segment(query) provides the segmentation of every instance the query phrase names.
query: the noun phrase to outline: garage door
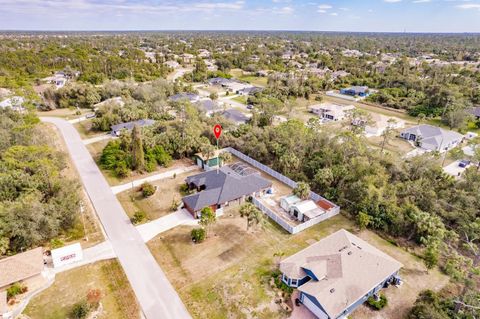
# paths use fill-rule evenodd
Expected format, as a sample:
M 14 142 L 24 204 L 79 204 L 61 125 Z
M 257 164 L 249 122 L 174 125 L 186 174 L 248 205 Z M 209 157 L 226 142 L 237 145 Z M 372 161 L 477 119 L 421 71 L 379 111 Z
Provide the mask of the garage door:
M 306 295 L 302 295 L 303 303 L 304 307 L 305 306 L 314 314 L 320 319 L 328 319 L 328 316 L 311 301 Z

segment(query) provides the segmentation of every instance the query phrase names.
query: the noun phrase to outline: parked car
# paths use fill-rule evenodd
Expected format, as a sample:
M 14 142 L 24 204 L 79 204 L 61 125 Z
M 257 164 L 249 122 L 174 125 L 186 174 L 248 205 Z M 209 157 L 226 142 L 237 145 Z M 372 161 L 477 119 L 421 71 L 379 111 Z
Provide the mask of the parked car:
M 467 160 L 464 160 L 460 161 L 458 166 L 462 168 L 464 168 L 468 167 L 469 164 L 470 166 L 471 161 Z
M 253 110 L 254 106 L 250 104 L 248 106 L 247 104 L 247 109 L 251 110 L 252 108 Z

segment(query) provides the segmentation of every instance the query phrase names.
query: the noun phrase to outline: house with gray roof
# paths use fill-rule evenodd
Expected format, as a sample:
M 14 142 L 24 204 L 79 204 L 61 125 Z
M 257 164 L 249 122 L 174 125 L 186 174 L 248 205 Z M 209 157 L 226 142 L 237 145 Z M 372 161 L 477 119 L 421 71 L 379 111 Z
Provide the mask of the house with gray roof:
M 401 281 L 398 275 L 400 269 L 403 265 L 391 257 L 349 232 L 342 229 L 299 252 L 283 260 L 280 264 L 280 270 L 282 274 L 282 281 L 291 288 L 298 288 L 300 294 L 299 298 L 303 305 L 318 318 L 325 319 L 334 319 L 345 318 L 372 296 L 376 296 L 381 289 L 391 284 L 398 285 Z
M 235 109 L 228 109 L 223 112 L 222 111 L 222 116 L 228 120 L 232 121 L 233 122 L 238 125 L 240 124 L 244 124 L 248 122 L 250 118 L 240 111 L 239 111 Z
M 223 214 L 223 209 L 228 206 L 242 203 L 250 196 L 262 194 L 272 187 L 272 182 L 262 177 L 258 171 L 243 163 L 239 162 L 219 168 L 218 170 L 214 169 L 189 177 L 185 181 L 189 189 L 197 192 L 187 196 L 182 199 L 185 208 L 196 218 L 200 218 L 200 212 L 204 207 L 209 207 L 216 212 L 217 216 Z
M 149 119 L 143 119 L 139 120 L 130 122 L 122 123 L 116 125 L 112 125 L 111 128 L 111 134 L 115 136 L 120 136 L 121 132 L 124 130 L 130 131 L 133 130 L 134 126 L 137 125 L 140 127 L 144 127 L 153 125 L 156 121 Z
M 208 116 L 210 116 L 217 112 L 221 111 L 222 110 L 218 103 L 219 102 L 214 101 L 210 99 L 203 99 L 194 104 L 198 110 L 204 113 Z
M 464 136 L 456 132 L 451 131 L 440 128 L 432 125 L 423 124 L 421 125 L 415 126 L 404 130 L 400 133 L 400 137 L 408 141 L 412 141 L 418 146 L 426 150 L 431 151 L 445 152 L 459 145 L 463 140 Z
M 370 95 L 370 91 L 368 87 L 369 86 L 351 86 L 353 87 L 345 88 L 341 89 L 340 92 L 342 94 L 353 96 L 366 97 Z
M 200 100 L 200 96 L 196 94 L 192 93 L 180 93 L 169 97 L 169 101 L 176 102 L 184 101 L 188 101 L 192 103 L 195 103 L 199 101 Z

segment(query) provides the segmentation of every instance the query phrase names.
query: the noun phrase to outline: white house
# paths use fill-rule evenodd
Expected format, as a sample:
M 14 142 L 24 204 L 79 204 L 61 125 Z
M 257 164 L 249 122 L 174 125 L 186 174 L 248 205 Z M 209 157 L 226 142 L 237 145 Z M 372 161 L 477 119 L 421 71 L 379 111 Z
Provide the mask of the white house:
M 296 219 L 302 222 L 315 218 L 327 212 L 313 201 L 311 200 L 302 200 L 295 195 L 290 195 L 281 198 L 280 203 L 281 208 L 283 209 Z
M 404 128 L 406 122 L 398 118 L 389 117 L 387 116 L 375 113 L 371 113 L 370 119 L 370 123 L 367 123 L 363 120 L 356 120 L 352 121 L 352 125 L 359 126 L 365 126 L 365 134 L 367 137 L 372 136 L 381 136 L 387 128 L 394 129 Z
M 321 118 L 334 121 L 340 121 L 346 118 L 347 112 L 356 108 L 352 105 L 344 105 L 329 103 L 323 103 L 321 104 L 313 105 L 309 107 L 311 113 L 317 114 Z
M 23 97 L 19 96 L 14 96 L 9 98 L 8 98 L 0 102 L 0 108 L 10 108 L 13 110 L 18 111 L 20 112 L 25 110 L 23 106 L 25 100 Z

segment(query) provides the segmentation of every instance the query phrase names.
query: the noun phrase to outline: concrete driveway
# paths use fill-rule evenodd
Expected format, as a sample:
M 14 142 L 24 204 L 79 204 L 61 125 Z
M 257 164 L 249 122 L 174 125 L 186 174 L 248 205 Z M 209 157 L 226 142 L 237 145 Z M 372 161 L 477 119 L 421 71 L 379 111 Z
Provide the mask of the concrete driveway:
M 78 171 L 84 186 L 106 232 L 108 238 L 123 268 L 146 318 L 151 319 L 163 318 L 168 319 L 176 319 L 191 318 L 183 303 L 148 249 L 139 233 L 133 225 L 115 196 L 72 124 L 60 118 L 44 117 L 42 121 L 54 124 L 61 131 L 71 157 Z
M 191 226 L 198 225 L 198 220 L 195 220 L 191 214 L 185 209 L 182 209 L 170 214 L 163 217 L 157 219 L 151 222 L 147 223 L 137 226 L 137 229 L 145 242 L 148 242 L 159 234 L 180 225 L 189 225 Z
M 459 166 L 460 161 L 456 161 L 444 167 L 443 170 L 448 174 L 455 177 L 455 178 L 459 179 L 466 169 Z M 468 167 L 470 166 L 469 164 Z

